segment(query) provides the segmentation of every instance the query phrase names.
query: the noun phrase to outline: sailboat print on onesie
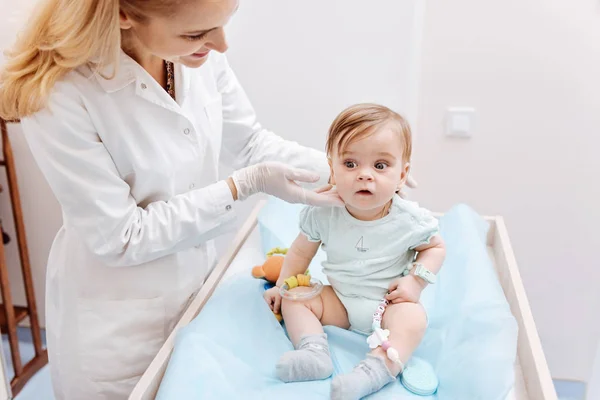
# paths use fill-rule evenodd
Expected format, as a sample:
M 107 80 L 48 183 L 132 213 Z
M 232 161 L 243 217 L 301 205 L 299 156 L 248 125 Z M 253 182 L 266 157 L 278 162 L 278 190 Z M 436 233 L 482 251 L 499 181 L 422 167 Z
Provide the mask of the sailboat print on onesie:
M 364 253 L 368 251 L 368 248 L 365 248 L 364 245 L 364 238 L 362 235 L 361 237 L 357 243 L 355 247 L 356 247 L 357 251 Z

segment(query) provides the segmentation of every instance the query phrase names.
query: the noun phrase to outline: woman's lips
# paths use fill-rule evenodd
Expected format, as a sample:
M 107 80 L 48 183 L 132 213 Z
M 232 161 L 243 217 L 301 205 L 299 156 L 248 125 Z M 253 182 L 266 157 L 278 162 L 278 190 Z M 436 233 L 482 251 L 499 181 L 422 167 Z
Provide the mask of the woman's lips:
M 192 54 L 191 56 L 195 58 L 202 58 L 206 57 L 209 53 L 209 51 L 205 51 L 207 52 L 200 52 Z

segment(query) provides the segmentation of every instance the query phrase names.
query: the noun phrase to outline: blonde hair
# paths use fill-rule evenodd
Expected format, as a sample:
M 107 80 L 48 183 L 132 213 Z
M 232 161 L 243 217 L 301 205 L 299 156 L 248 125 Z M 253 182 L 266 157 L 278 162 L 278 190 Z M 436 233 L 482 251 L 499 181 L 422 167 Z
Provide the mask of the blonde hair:
M 68 73 L 81 65 L 90 64 L 95 71 L 101 71 L 108 67 L 113 67 L 111 79 L 116 72 L 121 43 L 121 34 L 119 16 L 121 10 L 133 18 L 142 20 L 149 12 L 166 8 L 167 4 L 176 0 L 46 0 L 38 8 L 10 51 L 6 52 L 6 62 L 0 69 L 0 117 L 7 119 L 18 119 L 34 113 L 45 107 L 50 93 L 55 84 Z
M 406 119 L 399 114 L 384 106 L 376 104 L 366 103 L 353 105 L 341 112 L 333 122 L 330 128 L 326 144 L 326 151 L 329 158 L 333 154 L 334 150 L 339 154 L 343 153 L 346 147 L 352 142 L 359 139 L 365 138 L 373 134 L 381 127 L 387 126 L 394 130 L 401 138 L 403 142 L 403 152 L 402 156 L 404 161 L 410 162 L 412 150 L 412 136 L 410 126 Z

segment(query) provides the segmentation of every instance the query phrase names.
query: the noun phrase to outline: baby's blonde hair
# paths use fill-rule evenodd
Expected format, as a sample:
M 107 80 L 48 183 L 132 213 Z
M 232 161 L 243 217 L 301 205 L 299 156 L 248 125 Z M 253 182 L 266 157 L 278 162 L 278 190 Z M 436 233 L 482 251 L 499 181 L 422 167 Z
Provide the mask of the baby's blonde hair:
M 133 18 L 143 21 L 151 13 L 170 11 L 174 3 L 180 3 L 182 0 L 44 0 L 19 36 L 12 49 L 6 52 L 6 62 L 0 69 L 0 117 L 7 119 L 18 119 L 34 113 L 45 107 L 49 95 L 56 82 L 74 69 L 82 65 L 90 64 L 95 71 L 101 71 L 106 67 L 112 67 L 112 75 L 106 78 L 115 77 L 121 42 L 121 34 L 119 16 L 121 10 Z
M 384 106 L 376 104 L 366 103 L 353 105 L 341 112 L 333 122 L 329 130 L 326 146 L 326 153 L 330 158 L 335 150 L 339 154 L 343 153 L 346 147 L 353 141 L 367 137 L 373 134 L 380 128 L 387 126 L 394 130 L 401 138 L 403 142 L 403 161 L 410 162 L 412 150 L 412 136 L 410 126 L 406 119 L 399 114 Z

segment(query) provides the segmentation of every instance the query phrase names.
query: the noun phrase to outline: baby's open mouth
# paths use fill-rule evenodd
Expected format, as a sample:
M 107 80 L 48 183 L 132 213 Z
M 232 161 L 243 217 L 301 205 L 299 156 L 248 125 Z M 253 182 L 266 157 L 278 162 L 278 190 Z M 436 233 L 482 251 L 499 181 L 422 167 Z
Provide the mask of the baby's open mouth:
M 363 189 L 365 190 L 359 190 L 357 193 L 357 194 L 362 195 L 372 195 L 373 193 L 369 190 Z

